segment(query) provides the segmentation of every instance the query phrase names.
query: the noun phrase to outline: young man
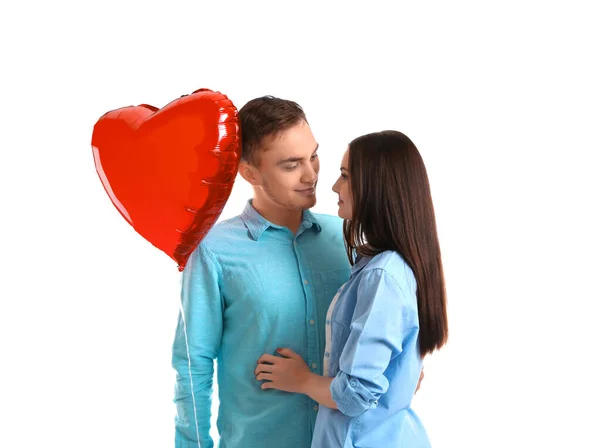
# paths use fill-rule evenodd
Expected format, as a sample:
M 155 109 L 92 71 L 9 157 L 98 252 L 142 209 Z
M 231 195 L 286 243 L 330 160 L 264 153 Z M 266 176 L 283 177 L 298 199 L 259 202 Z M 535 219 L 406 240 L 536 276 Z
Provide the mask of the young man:
M 177 405 L 176 448 L 212 448 L 214 444 L 209 434 L 213 371 L 213 360 L 217 359 L 220 409 L 217 422 L 221 448 L 310 448 L 318 403 L 303 395 L 261 390 L 254 373 L 257 361 L 265 352 L 275 354 L 278 347 L 288 347 L 300 354 L 314 372 L 321 374 L 325 343 L 325 319 L 330 302 L 339 288 L 350 277 L 350 268 L 343 243 L 342 222 L 338 217 L 314 214 L 308 210 L 316 203 L 315 189 L 319 173 L 318 145 L 300 105 L 270 96 L 251 100 L 239 112 L 242 130 L 242 159 L 238 172 L 254 187 L 254 196 L 240 216 L 216 224 L 191 256 L 183 274 L 182 307 L 173 348 L 173 365 L 177 372 L 175 399 Z

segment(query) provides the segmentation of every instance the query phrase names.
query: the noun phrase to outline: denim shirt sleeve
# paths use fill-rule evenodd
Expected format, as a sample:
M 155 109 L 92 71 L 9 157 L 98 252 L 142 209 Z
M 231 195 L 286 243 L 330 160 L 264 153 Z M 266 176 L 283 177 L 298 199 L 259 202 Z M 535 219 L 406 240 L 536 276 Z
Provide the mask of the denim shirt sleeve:
M 197 447 L 212 448 L 214 444 L 209 434 L 210 428 L 212 386 L 214 370 L 213 363 L 220 350 L 223 325 L 223 303 L 220 288 L 221 271 L 215 256 L 201 243 L 190 258 L 183 273 L 181 299 L 181 308 L 172 351 L 172 364 L 176 372 L 175 401 L 177 410 L 175 421 L 175 447 L 180 448 Z
M 332 382 L 330 390 L 340 412 L 351 417 L 355 417 L 376 406 L 378 398 L 388 390 L 389 383 L 384 374 L 392 357 L 397 355 L 402 351 L 403 329 L 403 314 L 406 308 L 405 293 L 395 280 L 383 270 L 375 269 L 364 273 L 358 286 L 356 307 L 353 316 L 348 339 L 341 353 L 339 364 L 340 370 Z

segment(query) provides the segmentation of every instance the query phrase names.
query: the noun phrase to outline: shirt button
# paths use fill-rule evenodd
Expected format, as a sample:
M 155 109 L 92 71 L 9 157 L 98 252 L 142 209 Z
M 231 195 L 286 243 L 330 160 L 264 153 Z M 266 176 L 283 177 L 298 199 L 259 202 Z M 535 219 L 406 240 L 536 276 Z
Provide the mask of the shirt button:
M 308 280 L 304 280 L 304 282 L 307 286 L 308 284 Z
M 329 357 L 329 352 L 326 352 L 325 355 L 325 357 Z
M 350 380 L 350 385 L 354 387 L 356 386 L 356 383 L 353 379 L 351 382 Z
M 314 405 L 316 406 L 313 406 L 313 409 L 316 411 L 318 411 L 319 408 L 318 405 Z
M 326 320 L 326 325 L 329 325 L 330 323 L 330 321 L 328 320 Z
M 312 364 L 312 368 L 315 369 L 317 368 L 317 364 L 313 362 Z
M 314 326 L 315 322 L 312 318 L 310 321 L 310 325 L 313 326 Z

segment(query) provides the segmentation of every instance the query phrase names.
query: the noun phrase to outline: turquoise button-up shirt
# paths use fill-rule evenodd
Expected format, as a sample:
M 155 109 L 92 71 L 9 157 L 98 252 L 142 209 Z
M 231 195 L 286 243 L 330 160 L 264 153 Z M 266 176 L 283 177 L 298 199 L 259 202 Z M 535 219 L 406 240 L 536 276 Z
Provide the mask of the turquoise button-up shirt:
M 209 434 L 214 359 L 217 359 L 217 378 L 220 403 L 217 424 L 221 448 L 310 448 L 319 404 L 305 395 L 260 389 L 261 382 L 255 379 L 254 371 L 259 358 L 263 353 L 276 354 L 277 347 L 288 347 L 300 354 L 314 372 L 322 374 L 325 339 L 326 315 L 329 305 L 337 290 L 351 275 L 343 241 L 341 218 L 304 212 L 301 226 L 295 236 L 289 229 L 270 223 L 256 212 L 249 201 L 242 215 L 216 224 L 191 256 L 183 273 L 182 306 L 173 347 L 173 365 L 177 374 L 175 401 L 177 406 L 175 448 L 211 448 L 215 445 Z
M 415 278 L 411 269 L 399 254 L 393 251 L 386 251 L 374 257 L 359 257 L 352 269 L 352 275 L 332 304 L 331 317 L 326 323 L 329 343 L 325 355 L 329 365 L 325 376 L 334 377 L 330 389 L 338 410 L 320 406 L 313 442 L 313 448 L 391 447 L 430 448 L 427 432 L 410 406 L 422 368 L 418 339 L 419 323 Z

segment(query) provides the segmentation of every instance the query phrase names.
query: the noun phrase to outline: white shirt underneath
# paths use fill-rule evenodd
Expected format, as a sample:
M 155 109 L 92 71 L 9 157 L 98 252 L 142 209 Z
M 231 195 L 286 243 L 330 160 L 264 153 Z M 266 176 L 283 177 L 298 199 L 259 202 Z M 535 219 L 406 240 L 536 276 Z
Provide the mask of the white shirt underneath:
M 345 282 L 338 290 L 331 303 L 326 316 L 326 341 L 324 358 L 323 363 L 323 376 L 329 376 L 328 372 L 329 366 L 329 358 L 331 346 L 332 332 L 331 318 L 332 318 L 333 311 L 341 293 L 346 285 Z

